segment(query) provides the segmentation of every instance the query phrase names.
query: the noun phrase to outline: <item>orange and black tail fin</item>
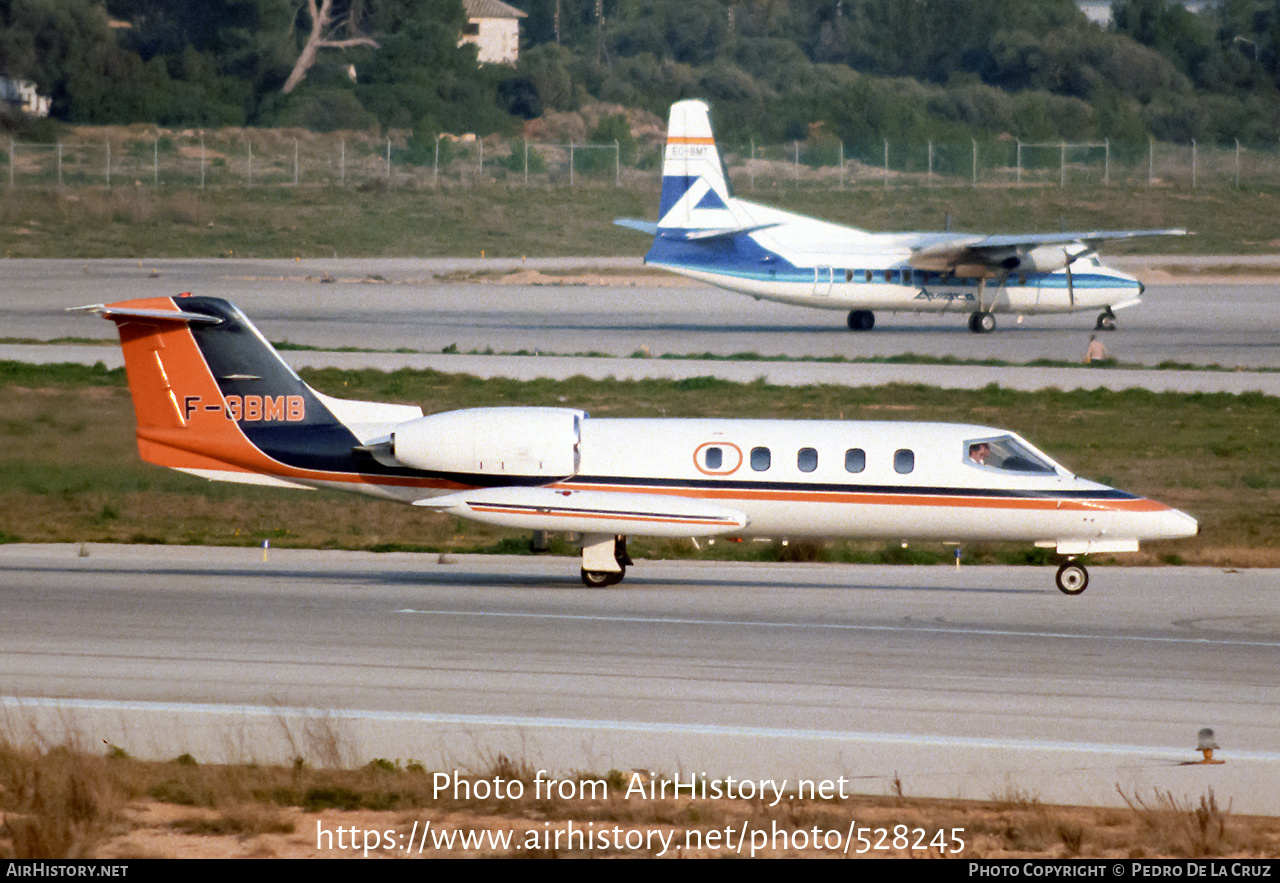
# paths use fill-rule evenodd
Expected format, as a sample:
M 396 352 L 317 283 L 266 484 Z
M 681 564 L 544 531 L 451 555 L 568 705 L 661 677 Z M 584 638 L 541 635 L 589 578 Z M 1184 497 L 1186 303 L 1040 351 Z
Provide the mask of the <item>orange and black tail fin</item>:
M 350 472 L 357 439 L 287 364 L 235 306 L 219 298 L 185 297 L 135 300 L 88 308 L 117 324 L 136 416 L 139 451 L 144 460 L 165 466 L 237 481 L 235 474 L 273 476 L 282 480 L 316 478 L 329 471 Z

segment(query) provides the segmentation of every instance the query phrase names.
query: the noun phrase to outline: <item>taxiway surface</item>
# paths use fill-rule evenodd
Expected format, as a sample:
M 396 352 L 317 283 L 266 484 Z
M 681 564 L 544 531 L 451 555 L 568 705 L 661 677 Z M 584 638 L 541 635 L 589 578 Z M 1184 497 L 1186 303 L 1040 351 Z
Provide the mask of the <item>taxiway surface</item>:
M 319 348 L 320 352 L 289 352 L 286 357 L 295 366 L 414 367 L 517 377 L 718 375 L 729 379 L 861 385 L 896 382 L 975 387 L 994 382 L 1022 388 L 1104 386 L 1280 393 L 1280 374 L 1256 370 L 1280 368 L 1280 284 L 1150 283 L 1143 304 L 1119 312 L 1120 330 L 1102 336 L 1112 355 L 1123 362 L 1154 367 L 1166 362 L 1198 366 L 1219 365 L 1232 371 L 1136 371 L 1063 368 L 858 364 L 753 360 L 663 362 L 654 356 L 757 354 L 762 357 L 865 359 L 911 354 L 1024 363 L 1037 360 L 1080 361 L 1092 330 L 1093 315 L 1029 317 L 1022 322 L 1002 316 L 996 333 L 976 336 L 967 330 L 964 316 L 878 315 L 874 332 L 848 332 L 843 314 L 758 302 L 734 293 L 642 274 L 640 259 L 571 258 L 551 260 L 409 260 L 405 259 L 82 261 L 5 260 L 6 291 L 0 309 L 9 344 L 0 346 L 0 359 L 119 363 L 112 347 L 24 345 L 16 341 L 78 338 L 114 339 L 112 326 L 63 311 L 68 306 L 188 292 L 226 297 L 239 305 L 272 340 Z M 503 284 L 504 274 L 534 271 L 596 275 L 597 284 Z M 493 359 L 466 353 L 539 353 Z M 455 281 L 466 274 L 483 273 L 485 281 Z M 1143 261 L 1128 267 L 1141 275 Z
M 859 793 L 888 793 L 896 774 L 910 796 L 1036 797 L 1047 802 L 1119 804 L 1118 789 L 1150 799 L 1154 789 L 1194 798 L 1209 790 L 1236 812 L 1280 814 L 1276 655 L 1280 647 L 1280 602 L 1276 572 L 1178 568 L 1097 568 L 1089 592 L 1070 599 L 1054 590 L 1049 568 L 917 567 L 640 562 L 622 586 L 606 591 L 582 589 L 570 559 L 273 551 L 264 563 L 260 550 L 90 546 L 0 547 L 0 667 L 9 726 L 67 727 L 140 755 L 287 761 L 300 749 L 314 758 L 319 737 L 357 765 L 375 757 L 417 758 L 432 767 L 483 770 L 499 753 L 554 771 L 648 768 L 669 775 L 844 779 Z M 1197 730 L 1215 728 L 1222 765 L 1194 765 Z

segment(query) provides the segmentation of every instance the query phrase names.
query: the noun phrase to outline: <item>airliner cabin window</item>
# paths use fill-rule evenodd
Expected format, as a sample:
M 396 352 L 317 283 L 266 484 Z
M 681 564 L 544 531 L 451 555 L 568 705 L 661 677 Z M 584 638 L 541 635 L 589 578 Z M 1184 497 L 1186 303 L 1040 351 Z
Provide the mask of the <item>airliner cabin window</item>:
M 705 452 L 705 465 L 708 470 L 717 470 L 721 468 L 723 464 L 723 450 L 718 447 L 708 447 Z
M 750 456 L 750 462 L 753 470 L 759 472 L 767 471 L 770 467 L 771 463 L 771 453 L 769 448 L 765 447 L 757 447 L 752 449 Z
M 806 447 L 799 450 L 797 458 L 797 464 L 799 471 L 807 473 L 812 472 L 817 468 L 818 460 L 818 455 L 816 449 Z
M 845 468 L 848 473 L 859 473 L 864 471 L 866 462 L 865 450 L 861 449 L 848 449 L 845 455 Z
M 914 451 L 907 449 L 900 449 L 895 452 L 894 459 L 894 467 L 896 472 L 900 474 L 907 474 L 912 472 L 914 468 Z

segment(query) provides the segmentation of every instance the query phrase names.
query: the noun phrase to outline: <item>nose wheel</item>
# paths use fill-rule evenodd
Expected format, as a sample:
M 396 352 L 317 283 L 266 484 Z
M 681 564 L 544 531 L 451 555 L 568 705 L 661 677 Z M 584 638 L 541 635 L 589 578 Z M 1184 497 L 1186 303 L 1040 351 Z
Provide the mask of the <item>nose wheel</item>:
M 1087 570 L 1084 566 L 1073 561 L 1068 561 L 1061 565 L 1056 573 L 1055 580 L 1058 589 L 1065 594 L 1074 596 L 1083 592 L 1088 586 L 1089 578 Z

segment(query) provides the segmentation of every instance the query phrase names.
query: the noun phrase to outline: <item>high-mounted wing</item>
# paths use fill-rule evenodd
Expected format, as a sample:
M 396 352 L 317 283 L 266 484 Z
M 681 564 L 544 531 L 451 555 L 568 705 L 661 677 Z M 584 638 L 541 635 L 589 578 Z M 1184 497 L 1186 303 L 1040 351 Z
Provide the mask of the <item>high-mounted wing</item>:
M 1097 249 L 1102 242 L 1149 236 L 1175 236 L 1188 235 L 1185 229 L 1148 229 L 1144 230 L 1090 231 L 1016 235 L 966 236 L 961 234 L 928 242 L 914 249 L 908 263 L 914 268 L 927 271 L 951 272 L 962 276 L 988 276 L 1014 271 L 1051 272 L 1061 269 L 1074 260 Z

